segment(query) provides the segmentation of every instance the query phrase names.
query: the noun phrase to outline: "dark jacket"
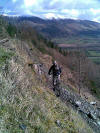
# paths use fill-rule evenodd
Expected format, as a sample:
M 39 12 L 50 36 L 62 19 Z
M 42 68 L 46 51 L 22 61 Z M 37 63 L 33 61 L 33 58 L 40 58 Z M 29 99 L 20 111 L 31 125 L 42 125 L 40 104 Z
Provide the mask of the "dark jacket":
M 53 76 L 57 76 L 61 74 L 61 68 L 56 65 L 52 65 L 49 70 L 48 74 L 50 75 L 53 74 Z

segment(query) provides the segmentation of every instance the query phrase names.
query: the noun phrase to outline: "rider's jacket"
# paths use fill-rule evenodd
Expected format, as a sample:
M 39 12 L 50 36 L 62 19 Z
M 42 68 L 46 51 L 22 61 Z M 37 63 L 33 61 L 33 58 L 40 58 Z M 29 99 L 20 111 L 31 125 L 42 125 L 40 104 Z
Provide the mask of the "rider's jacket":
M 61 73 L 61 68 L 57 65 L 53 64 L 50 68 L 48 73 L 49 75 L 53 74 L 53 76 L 59 76 Z

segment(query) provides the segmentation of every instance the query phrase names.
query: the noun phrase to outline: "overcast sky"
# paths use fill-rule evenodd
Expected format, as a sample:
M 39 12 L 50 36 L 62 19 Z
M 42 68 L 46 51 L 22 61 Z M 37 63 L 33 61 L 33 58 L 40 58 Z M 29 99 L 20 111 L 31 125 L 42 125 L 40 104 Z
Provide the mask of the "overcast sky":
M 6 15 L 31 15 L 40 17 L 45 18 L 65 18 L 89 20 L 100 22 L 100 0 L 0 0 L 0 12 Z

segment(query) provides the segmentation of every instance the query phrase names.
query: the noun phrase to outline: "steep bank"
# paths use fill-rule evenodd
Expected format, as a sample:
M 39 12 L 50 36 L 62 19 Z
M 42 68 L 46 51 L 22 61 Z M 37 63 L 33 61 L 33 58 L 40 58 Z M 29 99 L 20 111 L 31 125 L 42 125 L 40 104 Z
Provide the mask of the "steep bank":
M 52 91 L 48 89 L 46 82 L 46 74 L 42 73 L 42 75 L 39 71 L 37 66 L 42 63 L 41 60 L 44 60 L 44 56 L 42 57 L 42 54 L 30 43 L 24 42 L 17 39 L 10 39 L 9 37 L 9 41 L 0 44 L 0 50 L 1 48 L 0 55 L 0 65 L 1 63 L 0 72 L 0 105 L 0 123 L 1 127 L 0 128 L 1 132 L 13 132 L 11 133 L 23 132 L 25 131 L 31 133 L 39 133 L 39 132 L 43 133 L 47 132 L 56 133 L 56 132 L 60 133 L 64 133 L 68 132 L 69 133 L 73 133 L 77 132 L 82 133 L 93 132 L 86 122 L 82 119 L 80 115 L 76 113 L 73 109 L 68 107 L 57 98 L 55 96 Z M 52 57 L 48 56 L 48 60 Z M 40 59 L 40 57 L 43 58 L 43 59 Z M 44 65 L 43 63 L 44 67 L 47 67 Z

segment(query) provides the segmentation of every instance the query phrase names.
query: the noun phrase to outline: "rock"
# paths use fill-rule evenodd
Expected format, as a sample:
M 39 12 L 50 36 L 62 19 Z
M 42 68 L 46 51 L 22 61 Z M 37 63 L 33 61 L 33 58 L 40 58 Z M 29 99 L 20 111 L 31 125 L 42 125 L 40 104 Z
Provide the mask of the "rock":
M 91 113 L 88 113 L 87 116 L 92 119 Z
M 38 72 L 40 76 L 42 73 L 42 69 L 43 65 L 41 64 L 39 64 L 38 67 Z
M 96 108 L 100 110 L 100 107 L 98 107 Z
M 82 104 L 81 103 L 80 101 L 76 101 L 75 103 L 76 107 L 78 107 Z
M 97 123 L 100 127 L 100 121 L 99 121 Z
M 97 119 L 94 113 L 90 112 L 88 115 L 89 118 L 92 119 L 96 120 Z
M 35 71 L 38 71 L 38 65 L 36 64 L 34 64 L 34 67 Z
M 26 130 L 26 125 L 22 124 L 20 124 L 19 127 L 20 129 L 25 130 Z
M 32 68 L 33 67 L 33 63 L 29 63 L 28 66 Z
M 10 39 L 6 38 L 2 40 L 0 40 L 0 43 L 5 43 L 9 41 L 9 40 Z
M 91 105 L 95 105 L 97 103 L 95 102 L 90 102 Z
M 30 48 L 30 52 L 31 51 L 34 49 Z
M 61 126 L 61 122 L 58 120 L 55 121 L 56 125 L 60 127 Z

